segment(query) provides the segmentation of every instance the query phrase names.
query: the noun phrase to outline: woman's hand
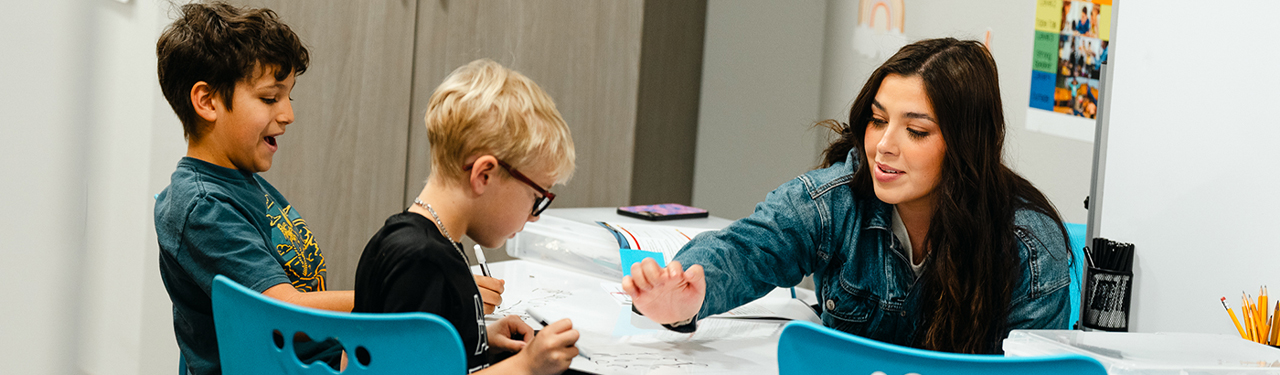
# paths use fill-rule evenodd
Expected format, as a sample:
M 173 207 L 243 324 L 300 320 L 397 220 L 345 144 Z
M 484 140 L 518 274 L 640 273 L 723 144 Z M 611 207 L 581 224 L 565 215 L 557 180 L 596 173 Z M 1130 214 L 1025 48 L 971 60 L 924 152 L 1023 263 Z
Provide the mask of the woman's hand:
M 483 301 L 485 314 L 491 314 L 495 311 L 497 306 L 501 305 L 502 301 L 501 295 L 505 289 L 505 281 L 503 280 L 481 275 L 473 275 Z
M 694 265 L 685 271 L 678 261 L 673 261 L 664 269 L 659 267 L 653 259 L 647 258 L 640 262 L 632 265 L 631 275 L 623 278 L 622 287 L 632 298 L 632 302 L 636 309 L 655 322 L 666 324 L 682 321 L 698 315 L 704 301 L 706 288 L 703 268 L 699 265 Z
M 527 369 L 529 373 L 537 375 L 548 374 L 559 374 L 565 371 L 579 351 L 575 344 L 579 337 L 579 333 L 573 328 L 570 319 L 562 319 L 543 328 L 535 337 L 531 334 L 525 337 L 534 337 L 526 346 L 527 347 L 511 358 L 516 360 L 521 364 L 520 368 Z
M 495 322 L 486 326 L 490 347 L 512 352 L 518 352 L 525 348 L 529 343 L 533 341 L 535 333 L 534 330 L 516 315 L 508 315 Z M 521 340 L 512 339 L 512 335 L 524 335 Z

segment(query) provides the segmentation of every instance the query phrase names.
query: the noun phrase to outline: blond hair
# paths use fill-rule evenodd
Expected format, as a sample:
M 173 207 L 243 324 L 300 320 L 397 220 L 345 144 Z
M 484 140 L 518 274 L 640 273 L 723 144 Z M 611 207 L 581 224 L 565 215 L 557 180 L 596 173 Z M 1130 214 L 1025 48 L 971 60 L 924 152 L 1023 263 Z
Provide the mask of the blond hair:
M 431 162 L 432 174 L 439 173 L 448 182 L 465 181 L 465 158 L 481 154 L 490 154 L 518 169 L 526 170 L 546 166 L 557 184 L 567 182 L 575 169 L 575 153 L 570 131 L 550 97 L 532 80 L 489 59 L 479 59 L 454 70 L 435 91 L 430 99 L 425 119 L 432 158 Z

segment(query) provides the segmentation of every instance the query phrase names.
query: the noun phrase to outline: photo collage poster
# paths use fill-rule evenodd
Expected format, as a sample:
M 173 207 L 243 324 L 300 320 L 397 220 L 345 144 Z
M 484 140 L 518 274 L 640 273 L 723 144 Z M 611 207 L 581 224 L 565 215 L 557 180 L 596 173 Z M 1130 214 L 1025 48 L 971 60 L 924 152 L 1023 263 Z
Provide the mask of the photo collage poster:
M 1107 48 L 1110 41 L 1112 0 L 1088 0 L 1080 1 L 1058 0 L 1035 0 L 1037 5 L 1035 25 L 1035 36 L 1030 99 L 1031 108 L 1087 119 L 1096 119 L 1100 92 L 1100 70 L 1108 55 Z

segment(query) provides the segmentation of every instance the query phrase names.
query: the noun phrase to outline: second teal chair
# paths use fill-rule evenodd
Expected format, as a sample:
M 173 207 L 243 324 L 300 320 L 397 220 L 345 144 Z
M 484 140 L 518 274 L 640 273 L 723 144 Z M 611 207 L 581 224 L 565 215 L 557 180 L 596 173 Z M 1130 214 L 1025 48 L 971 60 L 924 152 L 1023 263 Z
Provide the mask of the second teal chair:
M 299 361 L 292 346 L 295 333 L 302 332 L 313 338 L 334 338 L 343 344 L 348 356 L 348 368 L 341 374 L 466 374 L 466 359 L 459 336 L 450 323 L 439 316 L 423 313 L 373 314 L 333 312 L 297 306 L 266 297 L 220 275 L 215 277 L 212 289 L 212 303 L 221 364 L 223 374 L 337 374 L 324 363 L 304 364 Z
M 806 321 L 792 321 L 786 325 L 782 331 L 778 347 L 778 365 L 780 375 L 845 374 L 866 374 L 881 373 L 891 375 L 913 374 L 928 375 L 944 374 L 959 375 L 1016 374 L 1059 375 L 1106 375 L 1106 370 L 1097 360 L 1081 355 L 1075 354 L 1040 357 L 1007 357 L 995 355 L 975 355 L 938 352 L 893 345 L 845 333 Z
M 1086 237 L 1087 233 L 1086 224 L 1064 223 L 1070 242 L 1069 244 L 1072 256 L 1071 271 L 1071 277 L 1069 287 L 1071 310 L 1068 326 L 1069 329 L 1075 329 L 1077 321 L 1081 315 L 1082 281 L 1084 277 L 1085 254 L 1083 249 L 1086 243 Z

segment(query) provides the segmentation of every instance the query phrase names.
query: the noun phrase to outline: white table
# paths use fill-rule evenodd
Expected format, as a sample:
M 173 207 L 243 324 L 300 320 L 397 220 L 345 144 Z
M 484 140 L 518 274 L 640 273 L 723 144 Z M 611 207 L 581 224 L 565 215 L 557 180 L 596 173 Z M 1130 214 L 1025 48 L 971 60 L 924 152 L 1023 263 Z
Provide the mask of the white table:
M 1181 374 L 1230 375 L 1280 374 L 1280 350 L 1245 340 L 1238 336 L 1198 333 L 1158 333 L 1090 332 L 1067 330 L 1014 330 L 1002 343 L 1007 357 L 1024 357 L 1071 353 L 1089 356 L 1100 361 L 1111 375 Z
M 634 315 L 630 308 L 609 293 L 619 288 L 617 281 L 547 264 L 524 260 L 511 260 L 489 264 L 494 277 L 505 279 L 504 303 L 489 317 L 493 319 L 512 314 L 519 315 L 534 327 L 541 327 L 527 312 L 530 307 L 552 316 L 547 319 L 570 318 L 580 333 L 578 344 L 591 358 L 576 357 L 570 367 L 575 370 L 604 374 L 777 374 L 776 348 L 783 321 L 771 320 L 710 318 L 700 321 L 698 331 L 693 334 L 681 334 L 665 330 L 646 318 Z M 790 299 L 790 291 L 779 289 L 761 299 Z M 813 291 L 796 289 L 802 301 L 813 301 Z

